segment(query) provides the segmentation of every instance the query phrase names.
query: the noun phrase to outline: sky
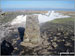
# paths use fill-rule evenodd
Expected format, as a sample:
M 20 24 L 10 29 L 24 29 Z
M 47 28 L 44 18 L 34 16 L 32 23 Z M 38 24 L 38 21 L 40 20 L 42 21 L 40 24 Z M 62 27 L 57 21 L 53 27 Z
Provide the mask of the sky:
M 4 1 L 6 0 L 1 0 L 1 9 L 6 9 L 19 8 L 50 8 L 63 9 L 61 8 L 66 9 L 74 9 L 75 3 L 74 5 L 75 1 L 73 0 L 50 0 L 52 1 L 48 0 L 43 0 L 45 1 L 41 0 L 42 1 L 38 0 L 37 1 L 35 0 L 31 0 L 33 1 L 28 0 L 30 1 L 26 0 L 13 0 L 9 1 L 11 0 L 8 0 Z

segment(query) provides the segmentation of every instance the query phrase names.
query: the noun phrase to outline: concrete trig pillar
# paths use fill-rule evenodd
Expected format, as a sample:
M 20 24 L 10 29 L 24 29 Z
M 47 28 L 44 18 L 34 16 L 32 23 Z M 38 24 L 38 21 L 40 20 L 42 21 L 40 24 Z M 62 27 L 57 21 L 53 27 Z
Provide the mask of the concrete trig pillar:
M 28 15 L 26 18 L 26 26 L 24 36 L 23 43 L 22 41 L 21 45 L 26 46 L 31 46 L 29 47 L 35 46 L 41 43 L 40 30 L 39 22 L 38 17 L 37 15 Z

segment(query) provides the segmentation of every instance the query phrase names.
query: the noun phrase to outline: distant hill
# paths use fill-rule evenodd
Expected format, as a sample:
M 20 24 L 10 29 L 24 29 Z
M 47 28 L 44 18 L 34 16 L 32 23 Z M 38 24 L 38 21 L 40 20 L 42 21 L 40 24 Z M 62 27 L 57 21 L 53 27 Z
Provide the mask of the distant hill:
M 61 13 L 65 15 L 69 15 L 70 16 L 75 17 L 75 11 L 57 11 L 55 12 Z

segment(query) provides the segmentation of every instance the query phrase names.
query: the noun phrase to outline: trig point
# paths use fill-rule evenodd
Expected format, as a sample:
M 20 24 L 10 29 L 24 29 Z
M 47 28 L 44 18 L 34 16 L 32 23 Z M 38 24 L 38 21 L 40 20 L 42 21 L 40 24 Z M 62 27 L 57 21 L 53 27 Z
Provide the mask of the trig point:
M 40 40 L 41 42 L 40 31 L 39 23 L 38 16 L 36 15 L 28 15 L 26 18 L 26 24 L 24 36 L 23 42 L 21 44 L 22 46 L 26 46 L 33 47 L 41 43 Z

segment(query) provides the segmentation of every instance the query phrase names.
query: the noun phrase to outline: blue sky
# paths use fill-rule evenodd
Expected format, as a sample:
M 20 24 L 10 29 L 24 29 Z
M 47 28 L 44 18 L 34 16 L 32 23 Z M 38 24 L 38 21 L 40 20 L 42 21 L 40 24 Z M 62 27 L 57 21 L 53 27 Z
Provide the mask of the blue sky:
M 69 0 L 63 1 L 65 0 L 59 1 L 61 0 L 55 1 L 56 0 L 52 1 L 53 0 L 49 1 L 50 0 L 44 1 L 38 1 L 32 0 L 34 1 L 29 1 L 25 0 L 27 1 L 22 0 L 18 1 L 20 0 L 16 1 L 18 0 L 14 1 L 16 0 L 9 1 L 11 0 L 5 0 L 7 1 L 3 0 L 1 2 L 1 7 L 2 9 L 6 9 L 10 8 L 8 9 L 15 8 L 54 8 L 59 9 L 57 8 L 61 9 L 59 8 L 63 9 L 61 8 L 66 9 L 74 9 L 74 7 L 75 3 L 74 5 L 75 1 L 73 0 Z

